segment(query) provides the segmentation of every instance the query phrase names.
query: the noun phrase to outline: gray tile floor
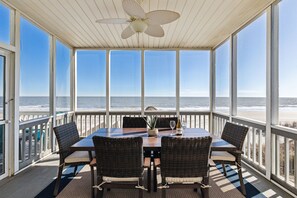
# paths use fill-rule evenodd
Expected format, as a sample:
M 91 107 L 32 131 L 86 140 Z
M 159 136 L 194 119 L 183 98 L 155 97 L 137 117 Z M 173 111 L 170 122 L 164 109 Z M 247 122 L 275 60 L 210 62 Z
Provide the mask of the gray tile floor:
M 11 198 L 18 198 L 23 197 L 30 198 L 35 196 L 50 183 L 51 183 L 56 176 L 57 171 L 58 159 L 58 155 L 52 155 L 31 167 L 27 169 L 13 177 L 5 179 L 0 182 L 0 197 Z M 276 186 L 272 183 L 268 181 L 260 175 L 247 167 L 243 170 L 244 177 L 256 187 L 260 191 L 267 197 L 280 197 L 289 198 L 293 196 L 291 196 Z

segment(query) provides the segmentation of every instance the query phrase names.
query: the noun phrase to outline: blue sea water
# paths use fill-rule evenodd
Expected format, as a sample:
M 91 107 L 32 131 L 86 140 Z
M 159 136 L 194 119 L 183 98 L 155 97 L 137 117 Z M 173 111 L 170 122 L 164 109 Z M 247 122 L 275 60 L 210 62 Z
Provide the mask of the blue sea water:
M 141 97 L 111 97 L 111 110 L 140 110 L 141 102 Z M 20 97 L 20 109 L 24 111 L 29 110 L 49 110 L 49 97 Z M 209 97 L 180 97 L 180 105 L 181 109 L 188 110 L 205 110 L 209 109 Z M 106 103 L 106 97 L 78 97 L 77 101 L 77 105 L 78 109 L 83 110 L 104 110 Z M 145 106 L 154 106 L 161 110 L 174 110 L 176 106 L 176 97 L 145 97 L 144 102 Z M 257 98 L 239 97 L 237 101 L 239 108 L 243 109 L 247 108 L 248 109 L 261 110 L 265 109 L 266 99 L 264 98 Z M 280 98 L 279 104 L 280 108 L 297 108 L 297 98 Z M 57 109 L 66 109 L 66 110 L 70 108 L 70 97 L 56 97 L 56 103 Z M 229 102 L 228 97 L 220 97 L 216 99 L 216 107 L 223 108 L 228 108 Z M 0 103 L 0 107 L 1 109 L 4 103 Z M 0 102 L 2 99 L 0 96 Z

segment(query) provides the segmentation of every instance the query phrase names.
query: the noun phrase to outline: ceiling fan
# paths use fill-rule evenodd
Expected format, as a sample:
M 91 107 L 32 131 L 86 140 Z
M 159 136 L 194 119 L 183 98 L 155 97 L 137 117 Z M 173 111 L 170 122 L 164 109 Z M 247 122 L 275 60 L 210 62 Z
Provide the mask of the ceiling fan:
M 164 37 L 164 31 L 161 25 L 165 24 L 170 23 L 176 20 L 180 17 L 180 14 L 176 12 L 168 10 L 157 10 L 146 13 L 144 11 L 140 4 L 134 0 L 123 0 L 122 4 L 124 11 L 131 17 L 128 19 L 120 18 L 116 18 L 102 19 L 96 20 L 97 23 L 112 24 L 130 24 L 123 31 L 121 34 L 121 38 L 126 39 L 130 37 L 136 33 L 141 33 L 143 32 L 150 36 L 157 37 Z

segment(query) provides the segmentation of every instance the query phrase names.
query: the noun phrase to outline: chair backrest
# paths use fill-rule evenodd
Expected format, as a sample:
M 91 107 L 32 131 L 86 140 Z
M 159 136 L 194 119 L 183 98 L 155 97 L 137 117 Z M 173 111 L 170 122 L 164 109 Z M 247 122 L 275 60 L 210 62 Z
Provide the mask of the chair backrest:
M 146 128 L 146 123 L 144 119 L 146 118 L 138 117 L 123 117 L 123 128 Z
M 173 137 L 162 137 L 161 144 L 161 177 L 200 177 L 207 176 L 209 168 L 208 162 L 210 153 L 210 146 L 212 141 L 212 137 L 197 137 L 193 138 Z
M 238 125 L 233 123 L 227 122 L 226 123 L 223 130 L 221 138 L 226 141 L 232 144 L 237 147 L 237 149 L 241 151 L 244 143 L 245 138 L 249 129 L 248 127 Z
M 97 165 L 97 176 L 122 177 L 141 177 L 143 172 L 143 141 L 142 137 L 120 138 L 114 138 L 94 136 L 93 139 L 95 149 Z
M 170 128 L 170 121 L 173 120 L 174 120 L 177 125 L 178 118 L 176 117 L 165 118 L 161 118 L 159 117 L 156 124 L 156 128 Z
M 79 134 L 75 123 L 73 122 L 66 124 L 55 127 L 54 128 L 54 132 L 57 139 L 58 144 L 59 148 L 60 155 L 64 158 L 68 156 L 71 152 L 70 151 L 70 146 L 79 141 Z

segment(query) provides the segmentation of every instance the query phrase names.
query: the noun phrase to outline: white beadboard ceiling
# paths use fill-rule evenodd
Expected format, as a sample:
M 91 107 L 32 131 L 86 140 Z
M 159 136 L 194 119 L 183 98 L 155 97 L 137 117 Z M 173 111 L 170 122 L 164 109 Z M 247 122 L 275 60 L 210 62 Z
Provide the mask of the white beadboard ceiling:
M 3 1 L 14 7 L 63 40 L 73 47 L 82 48 L 133 48 L 137 47 L 152 48 L 207 48 L 214 47 L 224 40 L 233 32 L 272 3 L 275 0 L 144 0 L 141 5 L 146 12 L 159 9 L 166 9 L 179 12 L 182 16 L 176 21 L 169 24 L 163 25 L 165 32 L 165 36 L 161 38 L 150 37 L 145 34 L 140 34 L 139 42 L 136 35 L 126 39 L 121 39 L 121 32 L 128 25 L 113 25 L 99 24 L 95 22 L 97 19 L 108 18 L 128 18 L 122 7 L 122 0 L 5 0 Z

